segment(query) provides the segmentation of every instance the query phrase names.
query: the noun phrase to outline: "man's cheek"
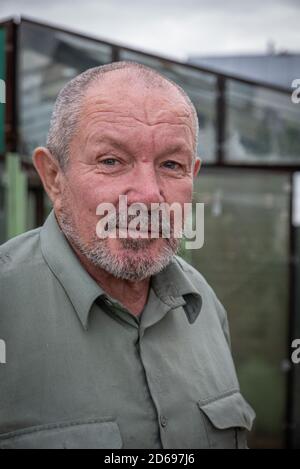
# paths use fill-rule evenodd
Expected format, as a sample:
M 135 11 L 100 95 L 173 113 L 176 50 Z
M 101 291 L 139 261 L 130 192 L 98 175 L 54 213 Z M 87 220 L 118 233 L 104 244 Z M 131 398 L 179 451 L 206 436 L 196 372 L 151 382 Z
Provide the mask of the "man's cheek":
M 82 190 L 79 188 L 74 195 L 73 202 L 74 206 L 79 210 L 86 213 L 91 213 L 96 214 L 96 208 L 98 204 L 98 196 L 94 192 L 90 192 L 86 190 Z

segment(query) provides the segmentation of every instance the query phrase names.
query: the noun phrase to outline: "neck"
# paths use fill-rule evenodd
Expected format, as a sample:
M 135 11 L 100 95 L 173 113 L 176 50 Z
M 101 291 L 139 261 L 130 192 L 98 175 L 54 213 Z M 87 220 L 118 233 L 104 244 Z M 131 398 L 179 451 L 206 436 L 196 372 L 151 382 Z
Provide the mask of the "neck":
M 92 264 L 86 257 L 81 254 L 75 246 L 71 244 L 72 247 L 84 268 L 89 274 L 104 291 L 113 298 L 120 302 L 124 306 L 135 316 L 139 316 L 145 307 L 147 301 L 150 285 L 150 278 L 139 281 L 131 281 L 117 278 L 103 269 Z

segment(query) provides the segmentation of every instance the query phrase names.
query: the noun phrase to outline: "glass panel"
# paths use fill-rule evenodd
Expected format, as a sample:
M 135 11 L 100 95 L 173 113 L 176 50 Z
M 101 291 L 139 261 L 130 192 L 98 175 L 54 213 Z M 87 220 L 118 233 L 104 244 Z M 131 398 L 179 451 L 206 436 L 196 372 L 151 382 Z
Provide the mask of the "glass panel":
M 5 75 L 5 27 L 0 27 L 0 154 L 4 155 L 5 147 L 5 102 L 6 98 Z
M 294 214 L 295 252 L 296 252 L 295 259 L 295 276 L 294 280 L 295 284 L 295 300 L 294 309 L 296 317 L 295 318 L 295 329 L 293 332 L 293 339 L 300 339 L 300 287 L 299 289 L 300 281 L 300 173 L 299 171 L 294 179 L 294 192 L 295 196 L 294 203 L 296 206 L 296 210 Z M 296 364 L 293 364 L 294 380 L 293 398 L 294 400 L 293 416 L 295 427 L 293 442 L 293 448 L 300 449 L 300 372 L 300 363 Z M 293 352 L 296 349 L 292 349 Z
M 4 165 L 1 161 L 0 164 L 0 244 L 2 244 L 6 239 L 6 218 L 5 201 L 5 197 L 4 176 Z
M 227 105 L 226 124 L 226 141 L 225 146 L 226 158 L 228 162 L 276 163 L 277 164 L 300 163 L 300 106 L 291 102 L 291 94 L 287 94 L 269 90 L 257 86 L 249 85 L 232 80 L 227 80 L 226 101 Z
M 81 72 L 88 68 L 111 62 L 111 47 L 94 41 L 80 38 L 71 34 L 57 31 L 29 23 L 21 22 L 19 44 L 20 49 L 19 66 L 19 106 L 20 110 L 19 149 L 20 153 L 29 157 L 36 146 L 45 144 L 53 105 L 58 93 L 65 83 Z
M 215 161 L 216 147 L 215 149 L 216 135 L 216 108 L 215 104 L 216 100 L 216 77 L 210 74 L 206 74 L 182 65 L 177 65 L 162 59 L 151 58 L 140 53 L 120 50 L 120 60 L 128 60 L 137 62 L 152 67 L 178 84 L 186 91 L 196 108 L 199 121 L 200 133 L 199 138 L 198 153 L 204 162 L 211 162 Z
M 284 371 L 287 357 L 287 347 L 289 306 L 288 302 L 289 286 L 289 201 L 290 195 L 289 176 L 285 175 L 255 171 L 203 169 L 195 184 L 195 197 L 196 201 L 205 203 L 205 241 L 203 249 L 186 251 L 185 256 L 204 276 L 214 289 L 228 312 L 231 332 L 233 353 L 243 393 L 257 413 L 256 425 L 252 437 L 249 441 L 250 447 L 282 447 L 284 443 L 284 427 L 286 396 L 286 376 Z

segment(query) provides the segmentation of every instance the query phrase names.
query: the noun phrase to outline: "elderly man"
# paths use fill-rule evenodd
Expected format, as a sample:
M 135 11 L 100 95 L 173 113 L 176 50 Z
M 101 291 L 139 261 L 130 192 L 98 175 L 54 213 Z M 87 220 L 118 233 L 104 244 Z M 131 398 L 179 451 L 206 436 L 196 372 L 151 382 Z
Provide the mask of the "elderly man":
M 173 234 L 148 239 L 136 237 L 100 237 L 96 235 L 97 208 L 102 202 L 118 206 L 120 194 L 126 196 L 128 205 L 141 202 L 150 209 L 153 203 L 188 203 L 192 200 L 193 179 L 198 173 L 200 161 L 196 156 L 198 125 L 195 109 L 184 91 L 174 83 L 147 67 L 131 62 L 117 62 L 88 70 L 67 83 L 58 96 L 53 113 L 46 147 L 38 147 L 33 154 L 34 163 L 53 205 L 53 210 L 43 226 L 9 241 L 1 247 L 0 318 L 1 337 L 6 343 L 6 365 L 0 365 L 0 447 L 5 448 L 242 448 L 246 447 L 246 431 L 251 429 L 254 413 L 241 395 L 230 350 L 226 312 L 211 288 L 197 271 L 176 255 L 179 241 Z

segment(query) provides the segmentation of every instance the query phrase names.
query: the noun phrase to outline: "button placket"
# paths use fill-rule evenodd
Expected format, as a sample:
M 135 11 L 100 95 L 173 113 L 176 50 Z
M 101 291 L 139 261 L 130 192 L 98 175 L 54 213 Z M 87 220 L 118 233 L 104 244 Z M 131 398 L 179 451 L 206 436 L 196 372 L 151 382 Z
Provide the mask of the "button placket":
M 168 421 L 166 416 L 165 415 L 161 415 L 160 418 L 160 424 L 162 428 L 166 428 Z

